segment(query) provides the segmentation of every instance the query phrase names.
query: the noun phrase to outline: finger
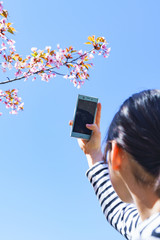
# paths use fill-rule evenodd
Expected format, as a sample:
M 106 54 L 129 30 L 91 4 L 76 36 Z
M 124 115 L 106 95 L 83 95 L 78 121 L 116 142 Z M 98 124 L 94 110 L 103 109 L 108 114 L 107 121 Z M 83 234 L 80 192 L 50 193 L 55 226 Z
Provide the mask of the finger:
M 86 127 L 90 130 L 91 130 L 95 133 L 99 131 L 98 126 L 95 124 L 86 124 Z
M 101 103 L 98 103 L 97 106 L 97 110 L 96 115 L 95 122 L 100 129 L 100 125 L 101 113 Z
M 73 124 L 73 120 L 70 120 L 69 123 L 70 126 L 74 125 Z
M 84 145 L 89 141 L 87 140 L 78 138 L 77 140 L 78 140 L 79 145 L 83 144 Z

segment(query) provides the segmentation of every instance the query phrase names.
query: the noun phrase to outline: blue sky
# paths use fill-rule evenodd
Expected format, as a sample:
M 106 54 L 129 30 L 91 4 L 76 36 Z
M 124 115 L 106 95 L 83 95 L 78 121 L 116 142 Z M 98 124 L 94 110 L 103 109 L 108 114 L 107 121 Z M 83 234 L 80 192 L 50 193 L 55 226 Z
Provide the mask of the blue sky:
M 72 45 L 77 49 L 88 49 L 88 46 L 83 44 L 89 35 L 105 36 L 112 49 L 109 59 L 104 59 L 97 55 L 94 61 L 95 66 L 90 72 L 90 79 L 79 91 L 67 80 L 58 76 L 48 83 L 42 82 L 39 78 L 35 81 L 19 82 L 1 86 L 1 89 L 18 88 L 25 105 L 25 110 L 17 115 L 10 115 L 2 105 L 0 109 L 4 114 L 0 119 L 1 123 L 0 197 L 0 239 L 7 240 L 57 240 L 106 239 L 119 240 L 124 239 L 105 220 L 95 195 L 85 175 L 88 168 L 85 157 L 79 148 L 76 139 L 70 137 L 70 128 L 67 123 L 72 119 L 78 93 L 98 97 L 102 105 L 102 118 L 101 122 L 102 138 L 104 138 L 111 119 L 123 101 L 133 93 L 150 88 L 160 88 L 160 63 L 159 59 L 160 53 L 160 33 L 159 29 L 160 17 L 160 0 L 151 1 L 147 0 L 131 0 L 113 1 L 103 0 L 99 2 L 90 0 L 86 1 L 61 0 L 31 1 L 9 0 L 4 2 L 4 6 L 9 12 L 10 19 L 17 31 L 15 37 L 17 51 L 24 56 L 30 53 L 31 46 L 42 49 L 50 44 L 54 50 L 58 42 L 63 48 Z M 1 80 L 5 79 L 7 75 L 0 72 Z

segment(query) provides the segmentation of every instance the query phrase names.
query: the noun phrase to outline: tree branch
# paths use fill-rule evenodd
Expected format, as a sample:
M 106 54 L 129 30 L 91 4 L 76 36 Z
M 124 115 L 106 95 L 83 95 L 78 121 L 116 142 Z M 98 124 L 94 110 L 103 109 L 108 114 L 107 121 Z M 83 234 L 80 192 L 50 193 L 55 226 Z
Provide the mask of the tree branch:
M 52 70 L 58 67 L 54 66 L 49 68 L 48 68 L 44 70 L 39 70 L 35 72 L 31 73 L 28 70 L 27 77 L 27 78 L 33 76 L 43 72 L 46 72 L 51 71 L 56 74 L 61 76 L 65 76 L 66 75 L 61 73 L 54 71 L 53 72 Z M 89 51 L 81 55 L 74 59 L 69 62 L 67 58 L 67 61 L 63 63 L 62 67 L 65 66 L 67 67 L 67 65 L 73 63 L 78 65 L 79 64 L 75 61 L 77 61 L 85 56 L 86 56 L 94 50 L 94 48 Z M 11 83 L 12 82 L 21 80 L 26 78 L 25 76 L 20 76 L 20 77 L 12 79 L 9 79 L 7 76 L 8 80 L 6 81 L 0 82 L 1 86 L 3 84 Z

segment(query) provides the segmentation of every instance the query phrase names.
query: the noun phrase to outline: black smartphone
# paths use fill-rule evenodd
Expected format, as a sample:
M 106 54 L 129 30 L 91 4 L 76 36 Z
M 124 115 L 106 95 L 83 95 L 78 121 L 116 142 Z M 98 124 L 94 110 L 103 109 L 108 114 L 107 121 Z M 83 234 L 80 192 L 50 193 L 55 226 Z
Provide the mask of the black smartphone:
M 87 96 L 82 95 L 78 95 L 78 97 L 74 115 L 73 124 L 71 132 L 71 136 L 73 137 L 85 139 L 90 139 L 92 132 L 92 131 L 86 128 L 86 124 L 93 124 L 95 118 L 98 100 L 98 98 Z

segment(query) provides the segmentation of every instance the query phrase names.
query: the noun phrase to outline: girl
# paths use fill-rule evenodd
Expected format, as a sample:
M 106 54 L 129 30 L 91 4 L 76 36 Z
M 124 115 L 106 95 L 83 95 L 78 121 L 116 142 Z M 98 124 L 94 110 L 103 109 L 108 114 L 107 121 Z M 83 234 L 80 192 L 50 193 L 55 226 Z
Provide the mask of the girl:
M 105 154 L 102 154 L 101 147 L 100 121 L 101 109 L 100 102 L 97 107 L 97 111 L 95 123 L 91 125 L 87 124 L 86 127 L 93 131 L 92 135 L 89 141 L 80 139 L 78 141 L 80 147 L 85 153 L 90 168 L 87 172 L 87 176 L 91 182 L 106 218 L 112 226 L 128 239 L 137 240 L 143 239 L 146 240 L 152 240 L 160 239 L 160 90 L 147 90 L 133 95 L 123 103 L 119 110 L 114 117 L 109 128 L 106 140 Z

